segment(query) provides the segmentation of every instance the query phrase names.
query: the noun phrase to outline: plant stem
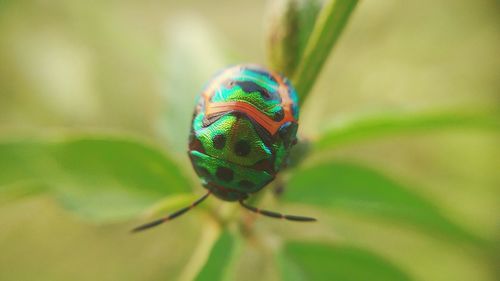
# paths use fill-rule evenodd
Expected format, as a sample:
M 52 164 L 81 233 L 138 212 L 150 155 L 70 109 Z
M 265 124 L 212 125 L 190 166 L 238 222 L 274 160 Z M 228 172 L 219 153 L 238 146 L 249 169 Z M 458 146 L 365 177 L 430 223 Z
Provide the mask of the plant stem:
M 308 96 L 310 91 L 314 84 L 331 50 L 341 34 L 358 0 L 330 0 L 321 11 L 317 19 L 301 60 L 293 79 L 294 84 L 299 95 L 299 104 L 303 104 Z
M 183 281 L 189 281 L 194 280 L 206 262 L 211 252 L 213 247 L 217 240 L 220 235 L 221 231 L 219 224 L 214 220 L 209 217 L 205 219 L 205 222 L 202 227 L 203 230 L 201 235 L 200 240 L 190 259 L 184 269 L 180 275 L 178 280 Z

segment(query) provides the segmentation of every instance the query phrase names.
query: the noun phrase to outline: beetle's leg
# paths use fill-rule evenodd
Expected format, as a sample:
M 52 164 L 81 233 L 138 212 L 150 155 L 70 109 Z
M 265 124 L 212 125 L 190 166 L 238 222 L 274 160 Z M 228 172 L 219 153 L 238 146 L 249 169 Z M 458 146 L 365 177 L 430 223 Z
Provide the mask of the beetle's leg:
M 266 210 L 262 210 L 258 208 L 248 205 L 242 200 L 239 201 L 239 202 L 241 206 L 253 212 L 266 216 L 274 218 L 290 220 L 291 221 L 298 221 L 303 222 L 316 221 L 316 219 L 315 218 L 300 216 L 291 215 L 287 215 L 270 211 Z
M 145 230 L 159 225 L 163 223 L 171 220 L 183 214 L 192 209 L 202 202 L 203 201 L 209 196 L 211 192 L 209 190 L 208 192 L 189 206 L 183 208 L 165 217 L 156 220 L 151 222 L 137 227 L 131 230 L 133 231 L 130 232 L 137 232 Z

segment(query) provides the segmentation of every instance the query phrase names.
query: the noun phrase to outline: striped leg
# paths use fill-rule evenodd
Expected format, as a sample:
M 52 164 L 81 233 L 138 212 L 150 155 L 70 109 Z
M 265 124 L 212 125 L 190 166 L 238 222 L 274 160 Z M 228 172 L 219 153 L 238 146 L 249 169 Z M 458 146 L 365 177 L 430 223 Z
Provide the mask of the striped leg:
M 266 210 L 262 210 L 258 208 L 248 205 L 242 200 L 239 201 L 239 202 L 241 206 L 253 212 L 266 216 L 274 218 L 290 220 L 291 221 L 308 222 L 312 221 L 316 221 L 316 219 L 315 218 L 299 216 L 291 215 L 287 215 L 270 211 Z
M 200 198 L 191 204 L 191 205 L 181 209 L 167 216 L 151 222 L 137 227 L 133 229 L 132 230 L 133 233 L 142 231 L 159 225 L 165 222 L 169 221 L 178 217 L 183 214 L 192 209 L 202 202 L 209 196 L 211 192 L 209 191 L 204 195 Z

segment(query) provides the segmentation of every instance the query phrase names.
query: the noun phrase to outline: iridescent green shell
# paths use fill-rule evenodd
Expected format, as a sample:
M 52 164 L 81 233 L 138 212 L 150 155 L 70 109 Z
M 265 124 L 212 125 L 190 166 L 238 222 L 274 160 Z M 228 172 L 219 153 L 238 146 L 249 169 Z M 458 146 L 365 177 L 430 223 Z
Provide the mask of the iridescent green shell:
M 290 149 L 296 142 L 296 135 L 298 124 L 298 102 L 296 92 L 286 78 L 255 65 L 238 65 L 226 69 L 220 72 L 208 83 L 200 96 L 194 112 L 189 143 L 189 154 L 192 164 L 204 187 L 223 200 L 230 201 L 245 199 L 249 193 L 257 192 L 274 179 L 276 175 L 285 165 Z

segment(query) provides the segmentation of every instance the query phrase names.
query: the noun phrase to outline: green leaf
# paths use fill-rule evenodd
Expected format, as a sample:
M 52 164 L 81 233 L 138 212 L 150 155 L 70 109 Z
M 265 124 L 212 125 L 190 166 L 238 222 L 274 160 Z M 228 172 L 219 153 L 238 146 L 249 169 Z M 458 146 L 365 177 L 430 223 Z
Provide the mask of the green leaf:
M 330 210 L 329 215 L 334 216 L 337 209 L 368 217 L 375 217 L 381 219 L 386 219 L 410 225 L 429 233 L 443 234 L 453 238 L 470 242 L 478 242 L 478 238 L 468 232 L 443 215 L 440 209 L 430 201 L 414 192 L 402 184 L 391 179 L 376 171 L 359 165 L 337 162 L 329 162 L 294 172 L 290 181 L 287 190 L 283 195 L 285 200 L 315 205 L 319 207 L 325 207 Z
M 137 214 L 153 203 L 166 196 L 190 191 L 190 184 L 174 162 L 156 149 L 145 144 L 131 140 L 99 136 L 52 139 L 5 141 L 0 143 L 0 194 L 8 191 L 10 186 L 27 182 L 43 184 L 60 199 L 64 206 L 88 218 L 103 221 L 115 220 L 128 218 Z
M 334 280 L 350 281 L 369 280 L 394 281 L 411 280 L 411 278 L 395 266 L 382 258 L 364 250 L 351 247 L 341 246 L 334 246 L 326 244 L 316 243 L 305 243 L 293 242 L 285 245 L 284 250 L 279 256 L 280 267 L 283 280 L 290 281 L 312 280 L 319 281 L 323 280 L 327 281 Z
M 500 130 L 500 112 L 485 109 L 473 111 L 469 110 L 413 114 L 399 114 L 395 113 L 369 117 L 364 116 L 357 119 L 349 120 L 341 120 L 325 133 L 314 143 L 314 149 L 318 150 L 331 149 L 343 144 L 351 144 L 357 142 L 385 136 L 407 133 L 412 133 L 450 129 L 461 129 Z
M 299 96 L 299 103 L 303 104 L 316 80 L 334 45 L 337 41 L 346 25 L 348 20 L 358 1 L 356 0 L 329 0 L 320 12 L 303 54 L 301 61 L 292 79 Z
M 199 273 L 195 280 L 197 281 L 212 280 L 236 280 L 231 276 L 235 267 L 235 257 L 239 251 L 240 247 L 238 239 L 232 235 L 228 229 L 226 228 L 224 232 L 220 235 L 211 252 L 206 263 Z

